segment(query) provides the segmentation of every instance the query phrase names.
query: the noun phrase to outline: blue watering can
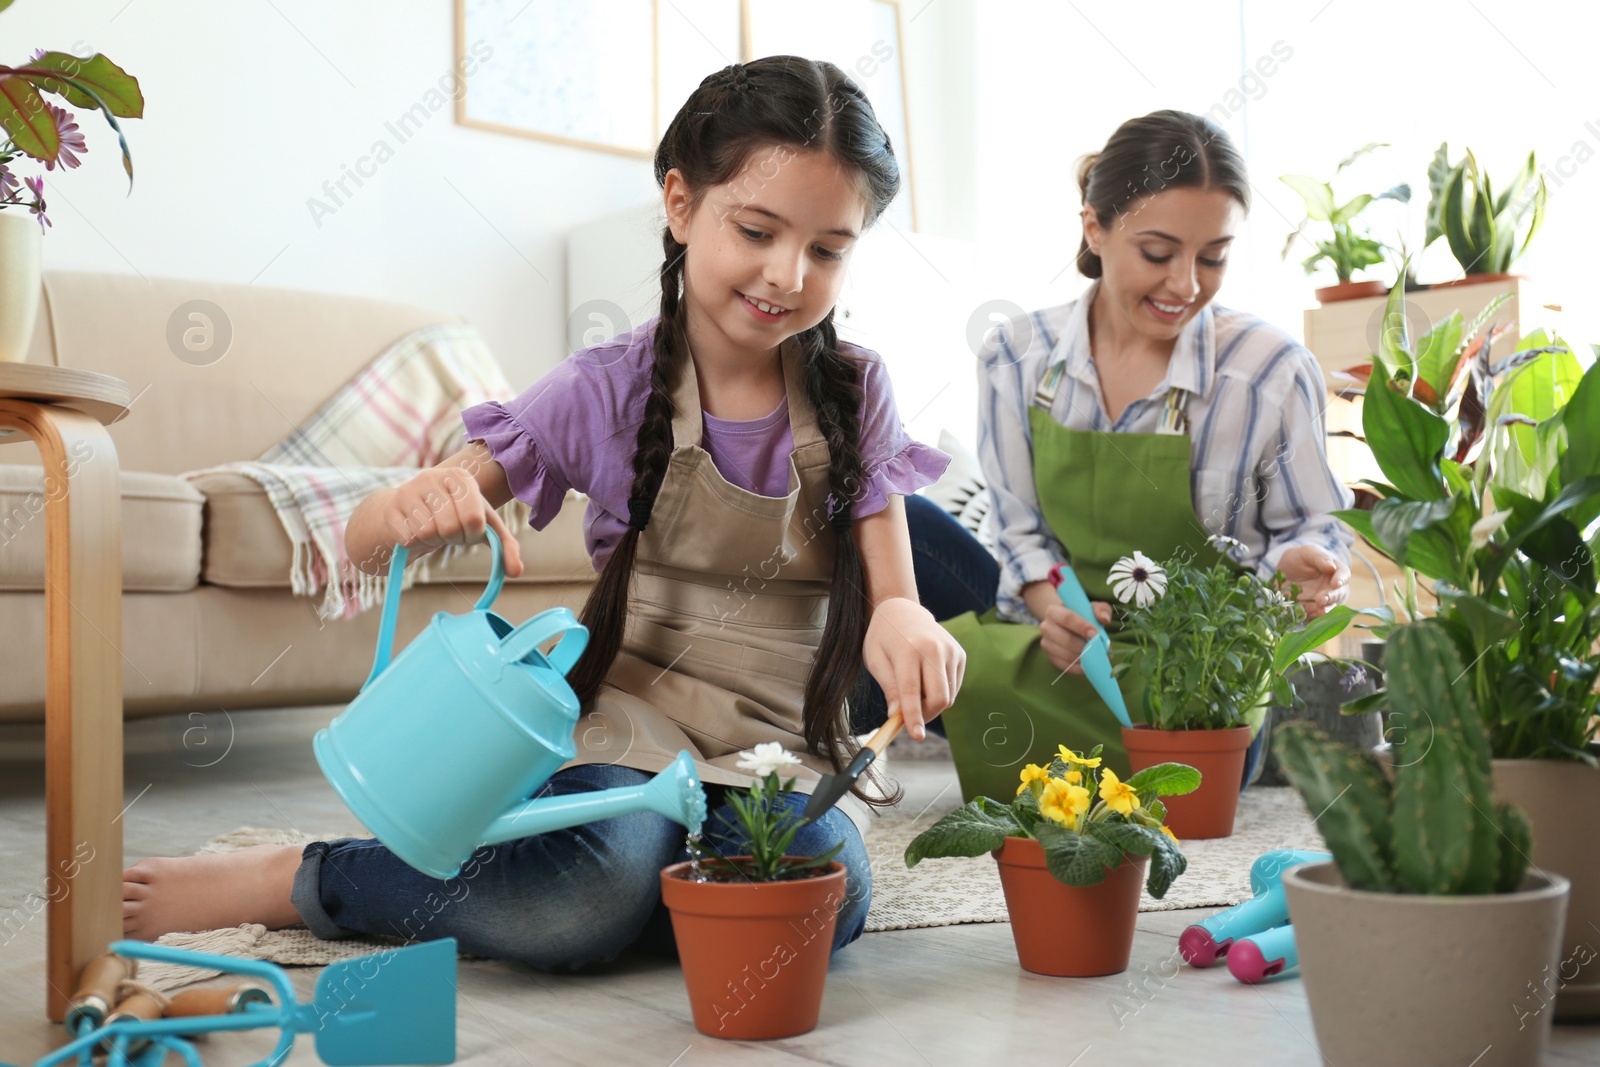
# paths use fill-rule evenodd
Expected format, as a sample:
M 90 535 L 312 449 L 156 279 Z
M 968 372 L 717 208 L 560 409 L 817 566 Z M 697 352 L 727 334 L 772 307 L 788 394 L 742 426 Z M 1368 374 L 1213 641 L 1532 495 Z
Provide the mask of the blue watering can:
M 493 569 L 489 583 L 472 611 L 454 616 L 441 612 L 391 663 L 391 652 L 407 550 L 396 545 L 389 569 L 374 668 L 354 701 L 313 739 L 316 759 L 340 798 L 377 838 L 408 865 L 439 879 L 453 878 L 478 847 L 644 810 L 654 811 L 697 832 L 706 817 L 706 797 L 687 751 L 650 781 L 636 786 L 533 799 L 533 795 L 575 752 L 573 733 L 580 714 L 579 700 L 564 678 L 587 646 L 588 632 L 568 608 L 551 608 L 516 626 L 489 610 L 504 582 L 503 548 L 492 527 Z M 560 638 L 547 654 L 539 647 Z

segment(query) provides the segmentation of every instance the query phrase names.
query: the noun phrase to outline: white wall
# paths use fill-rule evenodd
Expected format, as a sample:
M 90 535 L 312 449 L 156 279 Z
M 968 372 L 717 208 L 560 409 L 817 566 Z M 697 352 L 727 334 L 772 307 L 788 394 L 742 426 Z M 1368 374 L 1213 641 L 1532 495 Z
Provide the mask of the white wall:
M 1074 160 L 1099 148 L 1120 121 L 1166 106 L 1215 115 L 1244 151 L 1255 192 L 1254 210 L 1218 300 L 1260 314 L 1298 336 L 1314 287 L 1333 283 L 1330 276 L 1307 278 L 1298 265 L 1312 250 L 1302 241 L 1286 263 L 1279 257 L 1286 237 L 1304 214 L 1301 200 L 1277 179 L 1284 172 L 1329 178 L 1338 160 L 1369 140 L 1394 146 L 1345 173 L 1335 187 L 1341 199 L 1408 181 L 1415 192 L 1409 210 L 1373 210 L 1374 233 L 1388 240 L 1403 226 L 1414 251 L 1422 240 L 1427 163 L 1440 142 L 1448 139 L 1453 159 L 1470 145 L 1498 183 L 1507 180 L 1533 148 L 1550 177 L 1550 212 L 1527 257 L 1515 266 L 1563 301 L 1571 342 L 1600 341 L 1600 314 L 1591 308 L 1600 277 L 1592 247 L 1600 216 L 1600 74 L 1590 54 L 1600 23 L 1594 7 L 1555 0 L 1485 0 L 1448 5 L 1372 0 L 1084 0 L 984 0 L 977 13 L 977 236 L 986 265 L 1006 273 L 1012 298 L 1024 306 L 1068 299 L 1085 284 L 1071 267 L 1080 236 Z M 1427 283 L 1461 276 L 1442 240 L 1422 258 L 1418 278 Z
M 106 54 L 141 80 L 147 117 L 125 123 L 137 174 L 131 196 L 116 156 L 115 139 L 99 115 L 79 115 L 90 149 L 83 168 L 46 176 L 53 226 L 44 243 L 45 268 L 99 270 L 354 293 L 431 306 L 464 315 L 479 326 L 517 385 L 565 355 L 564 234 L 571 224 L 643 198 L 655 189 L 648 162 L 568 148 L 457 126 L 449 100 L 403 143 L 387 127 L 450 73 L 455 59 L 451 0 L 282 0 L 218 3 L 199 0 L 20 0 L 0 17 L 4 60 L 19 63 L 35 47 Z M 323 189 L 381 141 L 395 151 L 360 188 L 346 178 L 349 195 L 332 213 L 314 220 L 309 198 L 333 204 Z
M 46 176 L 53 227 L 44 243 L 45 267 L 213 279 L 366 295 L 426 305 L 462 314 L 478 325 L 519 388 L 567 354 L 563 251 L 568 228 L 657 194 L 648 162 L 456 126 L 450 100 L 403 142 L 386 126 L 427 96 L 454 65 L 454 4 L 449 0 L 254 0 L 222 3 L 203 0 L 20 0 L 0 17 L 0 57 L 18 63 L 35 47 L 106 54 L 141 80 L 147 117 L 125 123 L 137 174 L 131 197 L 117 160 L 114 137 L 98 115 L 79 115 L 90 147 L 84 168 Z M 943 154 L 965 157 L 964 145 L 952 144 L 935 110 L 945 106 L 942 4 L 960 9 L 970 0 L 940 0 L 918 15 L 912 3 L 905 12 L 911 60 L 913 145 L 927 166 L 919 178 L 927 226 L 960 226 L 971 195 L 961 184 L 961 165 L 942 166 Z M 394 151 L 359 188 L 348 176 L 337 204 L 326 189 L 382 140 Z M 311 209 L 312 197 L 334 210 Z

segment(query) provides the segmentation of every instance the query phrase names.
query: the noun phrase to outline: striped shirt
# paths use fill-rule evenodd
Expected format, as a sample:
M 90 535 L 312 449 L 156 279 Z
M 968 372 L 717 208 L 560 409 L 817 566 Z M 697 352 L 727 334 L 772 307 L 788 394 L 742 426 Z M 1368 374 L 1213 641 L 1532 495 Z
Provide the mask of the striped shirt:
M 1146 397 L 1133 401 L 1114 422 L 1106 415 L 1089 341 L 1088 310 L 1099 283 L 1075 301 L 1017 318 L 992 333 L 979 364 L 979 456 L 994 498 L 989 520 L 1002 567 L 997 609 L 1006 621 L 1037 623 L 1020 595 L 1023 585 L 1046 579 L 1051 566 L 1070 557 L 1043 519 L 1035 487 L 1028 408 L 1049 366 L 1065 363 L 1049 413 L 1069 429 L 1119 433 L 1158 433 L 1167 392 L 1174 386 L 1190 393 L 1185 410 L 1191 437 L 1191 492 L 1198 519 L 1208 531 L 1238 539 L 1246 548 L 1239 556 L 1270 577 L 1286 548 L 1300 544 L 1318 545 L 1347 561 L 1354 534 L 1329 512 L 1352 505 L 1353 495 L 1329 470 L 1324 441 L 1325 382 L 1312 354 L 1283 331 L 1247 313 L 1209 304 L 1186 326 L 1174 345 L 1166 378 Z

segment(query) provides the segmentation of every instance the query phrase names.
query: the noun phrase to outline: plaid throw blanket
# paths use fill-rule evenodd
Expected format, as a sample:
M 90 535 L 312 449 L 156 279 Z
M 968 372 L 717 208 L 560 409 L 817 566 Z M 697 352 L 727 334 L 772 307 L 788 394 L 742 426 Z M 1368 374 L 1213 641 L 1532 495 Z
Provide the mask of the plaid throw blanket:
M 217 472 L 240 473 L 263 486 L 292 544 L 291 587 L 296 595 L 321 596 L 320 617 L 349 619 L 382 601 L 385 579 L 359 571 L 345 553 L 344 536 L 348 518 L 373 491 L 398 485 L 464 447 L 465 432 L 459 417 L 461 409 L 490 399 L 508 399 L 513 393 L 500 367 L 477 332 L 465 324 L 447 323 L 424 328 L 409 334 L 373 360 L 291 433 L 256 460 L 185 473 L 186 479 Z M 451 546 L 406 568 L 403 587 L 427 576 L 428 565 L 469 549 Z M 523 525 L 527 507 L 514 500 L 501 510 L 514 535 Z

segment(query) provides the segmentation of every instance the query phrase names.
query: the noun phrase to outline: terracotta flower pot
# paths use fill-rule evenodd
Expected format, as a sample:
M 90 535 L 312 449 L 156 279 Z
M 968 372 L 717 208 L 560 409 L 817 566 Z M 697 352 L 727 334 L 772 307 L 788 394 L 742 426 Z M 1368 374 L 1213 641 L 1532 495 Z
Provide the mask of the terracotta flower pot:
M 1201 787 L 1189 794 L 1162 798 L 1167 808 L 1165 823 L 1180 840 L 1229 837 L 1232 833 L 1247 751 L 1252 740 L 1249 726 L 1241 726 L 1217 730 L 1159 730 L 1144 725 L 1121 729 L 1133 773 L 1166 761 L 1194 766 L 1202 775 Z
M 1519 1067 L 1540 1062 L 1553 1016 L 1529 990 L 1556 967 L 1569 886 L 1562 876 L 1530 872 L 1521 891 L 1505 894 L 1441 896 L 1355 891 L 1345 886 L 1331 862 L 1287 869 L 1282 878 L 1320 1051 L 1327 1062 L 1372 1067 L 1416 1067 L 1420 1064 L 1471 1064 L 1475 1067 Z
M 694 882 L 686 879 L 690 863 L 673 864 L 661 872 L 663 899 L 670 912 L 696 1029 L 709 1036 L 744 1041 L 794 1036 L 812 1030 L 817 1024 L 839 909 L 845 899 L 845 867 L 835 861 L 819 876 L 779 882 Z
M 1114 974 L 1127 969 L 1148 857 L 1130 856 L 1097 885 L 1079 887 L 1062 884 L 1048 871 L 1042 846 L 1033 838 L 1008 837 L 1001 848 L 992 853 L 997 862 L 1020 964 L 1029 972 L 1062 977 L 1090 977 Z
M 1445 288 L 1509 282 L 1521 276 L 1511 273 L 1487 273 L 1483 274 L 1469 274 L 1461 278 L 1447 281 L 1432 283 L 1431 288 Z
M 1381 281 L 1368 280 L 1347 282 L 1330 286 L 1317 288 L 1313 293 L 1320 304 L 1327 304 L 1360 298 L 1385 295 L 1390 287 Z
M 1494 787 L 1497 798 L 1518 805 L 1530 819 L 1533 832 L 1532 864 L 1536 869 L 1562 875 L 1572 883 L 1560 962 L 1547 991 L 1545 983 L 1534 981 L 1544 996 L 1555 995 L 1555 1022 L 1600 1020 L 1600 899 L 1600 831 L 1593 818 L 1600 809 L 1600 770 L 1576 761 L 1493 760 Z

